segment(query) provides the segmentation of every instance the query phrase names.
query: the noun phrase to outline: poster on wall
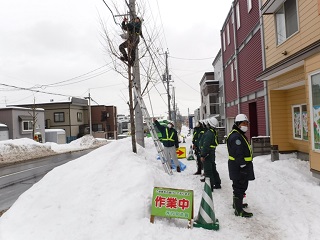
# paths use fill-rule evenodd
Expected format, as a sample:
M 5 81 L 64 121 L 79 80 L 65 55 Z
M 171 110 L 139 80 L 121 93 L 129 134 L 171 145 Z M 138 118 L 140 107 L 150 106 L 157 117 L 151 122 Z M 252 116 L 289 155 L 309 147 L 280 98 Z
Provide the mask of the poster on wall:
M 308 140 L 308 123 L 307 110 L 307 106 L 305 105 L 300 106 L 302 107 L 302 136 L 303 140 Z
M 311 120 L 312 126 L 313 140 L 312 138 L 313 145 L 313 149 L 316 150 L 320 150 L 320 72 L 316 74 L 311 76 L 311 95 L 312 93 L 311 103 L 313 111 Z
M 294 123 L 294 137 L 298 139 L 301 139 L 302 138 L 301 119 L 300 107 L 295 107 L 294 106 L 293 111 L 294 117 L 293 115 Z
M 314 149 L 320 150 L 320 105 L 316 106 L 313 106 L 313 120 L 314 138 Z

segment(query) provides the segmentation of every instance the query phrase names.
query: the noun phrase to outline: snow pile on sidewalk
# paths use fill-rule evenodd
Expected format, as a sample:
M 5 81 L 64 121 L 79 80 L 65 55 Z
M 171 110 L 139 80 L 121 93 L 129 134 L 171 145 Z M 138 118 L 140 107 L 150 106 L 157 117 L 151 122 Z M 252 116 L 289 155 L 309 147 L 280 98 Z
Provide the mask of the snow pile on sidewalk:
M 95 148 L 106 144 L 107 140 L 105 139 L 98 140 L 93 137 L 89 135 L 86 135 L 81 138 L 74 141 L 68 144 L 58 144 L 50 142 L 44 143 L 40 143 L 28 138 L 0 141 L 0 166 L 2 166 L 27 160 L 48 156 L 66 152 L 82 150 L 91 148 Z
M 127 138 L 112 142 L 93 151 L 75 160 L 60 166 L 51 171 L 40 181 L 20 196 L 14 204 L 0 219 L 0 240 L 55 240 L 59 239 L 76 240 L 101 240 L 110 239 L 155 240 L 172 239 L 195 240 L 213 239 L 234 240 L 245 240 L 249 239 L 260 240 L 272 239 L 277 240 L 306 239 L 314 240 L 319 239 L 320 233 L 319 222 L 320 210 L 319 205 L 320 193 L 319 180 L 311 176 L 309 162 L 298 160 L 295 154 L 280 154 L 280 161 L 271 162 L 271 155 L 260 156 L 254 157 L 254 164 L 256 180 L 250 182 L 245 202 L 249 204 L 248 211 L 253 212 L 253 216 L 250 220 L 234 216 L 234 210 L 232 206 L 232 189 L 228 174 L 228 152 L 225 144 L 219 145 L 216 150 L 216 163 L 222 182 L 222 189 L 213 191 L 213 198 L 216 216 L 221 224 L 218 232 L 199 228 L 187 229 L 187 220 L 156 217 L 154 225 L 150 223 L 150 212 L 153 187 L 164 187 L 194 190 L 194 215 L 198 214 L 204 184 L 199 181 L 200 177 L 192 174 L 196 171 L 196 162 L 180 159 L 187 167 L 185 171 L 170 176 L 164 172 L 161 162 L 156 159 L 157 153 L 151 138 L 145 138 L 145 148 L 137 147 L 137 153 L 132 152 L 131 139 Z M 191 145 L 191 137 L 187 137 L 186 143 L 180 143 L 183 148 Z

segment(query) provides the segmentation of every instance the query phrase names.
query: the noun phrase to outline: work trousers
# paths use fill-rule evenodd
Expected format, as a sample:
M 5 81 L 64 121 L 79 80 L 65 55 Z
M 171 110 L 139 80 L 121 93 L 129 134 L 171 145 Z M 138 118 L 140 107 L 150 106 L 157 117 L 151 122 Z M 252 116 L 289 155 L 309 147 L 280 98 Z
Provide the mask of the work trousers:
M 175 146 L 171 146 L 173 147 L 164 147 L 164 154 L 166 159 L 170 164 L 171 168 L 172 166 L 171 160 L 172 158 L 176 167 L 179 166 L 180 166 L 179 163 L 177 156 L 176 150 Z
M 134 62 L 136 57 L 136 49 L 139 43 L 139 35 L 130 34 L 129 38 L 124 42 L 121 45 L 120 43 L 119 49 L 121 53 L 122 53 L 125 58 L 129 58 L 127 57 L 130 56 L 130 59 L 128 59 L 129 61 Z M 125 49 L 126 47 L 128 50 L 128 55 Z
M 248 187 L 248 180 L 241 179 L 239 180 L 234 180 L 232 181 L 233 195 L 236 197 L 240 199 L 244 199 L 243 198 Z
M 210 151 L 209 155 L 206 157 L 203 163 L 204 175 L 205 177 L 209 177 L 210 179 L 211 187 L 213 187 L 215 185 L 221 185 L 221 180 L 218 172 L 217 172 L 215 160 L 215 151 Z

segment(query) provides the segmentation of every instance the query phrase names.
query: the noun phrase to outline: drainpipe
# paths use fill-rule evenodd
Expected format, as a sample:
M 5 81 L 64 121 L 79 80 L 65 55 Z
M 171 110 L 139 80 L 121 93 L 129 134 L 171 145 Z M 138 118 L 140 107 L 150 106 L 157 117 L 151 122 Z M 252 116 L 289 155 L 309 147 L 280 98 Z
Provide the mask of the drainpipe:
M 220 30 L 221 52 L 221 69 L 222 73 L 223 89 L 223 97 L 224 107 L 224 126 L 225 128 L 229 128 L 227 118 L 228 120 L 227 111 L 226 97 L 225 84 L 225 69 L 224 60 L 224 56 L 223 51 L 224 53 L 223 44 L 223 40 L 222 36 L 223 32 L 224 31 Z
M 264 89 L 265 110 L 266 131 L 266 135 L 269 136 L 270 136 L 269 121 L 269 113 L 268 104 L 269 106 L 268 99 L 268 88 L 267 81 L 263 81 Z M 260 10 L 259 15 L 260 13 L 260 26 L 262 53 L 262 65 L 264 71 L 266 68 L 266 62 L 265 51 L 264 32 L 264 28 L 263 17 Z M 261 9 L 262 5 L 262 0 L 259 0 L 259 9 Z
M 240 103 L 240 91 L 238 71 L 238 54 L 237 37 L 237 27 L 236 14 L 235 7 L 236 3 L 234 0 L 232 6 L 233 17 L 233 21 L 234 41 L 234 46 L 235 54 L 234 58 L 235 60 L 234 62 L 236 67 L 235 78 L 237 86 L 237 90 L 238 106 L 238 114 L 242 113 L 241 112 Z

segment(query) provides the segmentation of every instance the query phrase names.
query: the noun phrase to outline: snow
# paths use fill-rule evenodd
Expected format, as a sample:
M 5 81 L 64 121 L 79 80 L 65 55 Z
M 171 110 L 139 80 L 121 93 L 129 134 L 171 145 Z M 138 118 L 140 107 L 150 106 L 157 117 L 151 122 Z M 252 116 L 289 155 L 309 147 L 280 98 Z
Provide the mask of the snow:
M 68 144 L 59 144 L 51 142 L 47 142 L 43 144 L 28 138 L 17 139 L 13 140 L 8 140 L 0 141 L 0 167 L 4 165 L 16 162 L 24 161 L 30 159 L 53 155 L 66 152 L 83 150 L 85 149 L 98 147 L 106 144 L 107 140 L 103 139 L 96 139 L 91 136 L 87 135 Z
M 194 190 L 194 215 L 197 215 L 202 197 L 203 183 L 199 181 L 200 177 L 192 174 L 196 171 L 196 162 L 183 159 L 179 160 L 188 166 L 185 171 L 171 176 L 165 173 L 160 162 L 156 159 L 157 153 L 151 138 L 145 138 L 145 148 L 138 146 L 137 154 L 132 152 L 131 137 L 108 143 L 81 157 L 58 167 L 51 171 L 36 184 L 20 196 L 14 204 L 0 219 L 0 240 L 47 240 L 66 239 L 70 240 L 135 239 L 143 240 L 184 239 L 196 240 L 211 239 L 253 239 L 257 240 L 276 239 L 320 239 L 320 212 L 319 203 L 320 195 L 319 180 L 311 176 L 308 162 L 297 159 L 296 154 L 280 154 L 280 160 L 272 162 L 270 155 L 258 156 L 254 158 L 256 180 L 250 182 L 245 201 L 249 204 L 248 210 L 255 215 L 249 219 L 234 216 L 232 205 L 232 189 L 228 174 L 226 144 L 221 144 L 216 149 L 216 164 L 222 180 L 222 189 L 213 191 L 213 199 L 216 217 L 219 219 L 220 229 L 216 231 L 199 228 L 187 229 L 187 220 L 155 217 L 154 225 L 150 223 L 151 202 L 153 187 L 162 187 Z M 70 150 L 92 144 L 96 140 L 88 138 L 75 141 L 70 144 L 63 145 L 47 144 L 55 151 L 66 151 L 69 146 Z M 28 149 L 39 144 L 23 139 L 9 142 L 21 149 Z M 187 136 L 186 143 L 179 144 L 188 150 L 191 143 L 191 136 Z M 2 142 L 0 142 L 0 151 L 3 152 Z

